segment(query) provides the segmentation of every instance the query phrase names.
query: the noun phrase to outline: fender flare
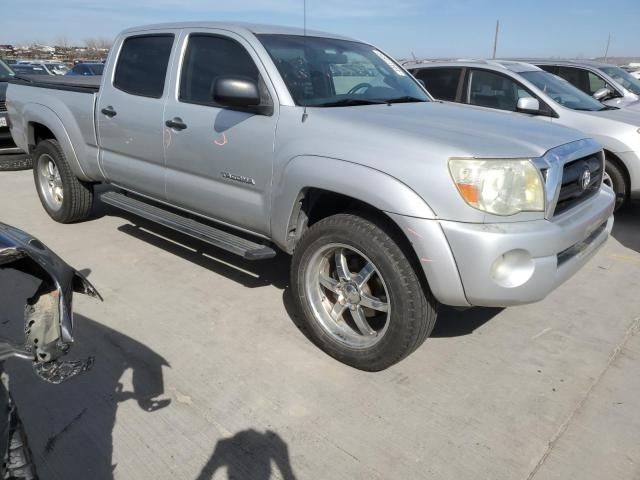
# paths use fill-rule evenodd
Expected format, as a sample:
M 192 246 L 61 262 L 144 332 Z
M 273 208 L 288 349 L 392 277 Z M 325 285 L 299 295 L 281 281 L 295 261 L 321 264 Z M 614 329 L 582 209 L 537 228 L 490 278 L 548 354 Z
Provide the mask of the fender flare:
M 48 128 L 53 134 L 58 142 L 72 171 L 76 177 L 84 181 L 92 181 L 94 180 L 85 173 L 78 159 L 78 156 L 65 126 L 60 117 L 52 110 L 44 105 L 34 103 L 30 103 L 25 106 L 22 114 L 24 118 L 28 119 L 28 123 L 25 126 L 25 132 L 27 136 L 27 142 L 28 146 L 35 146 L 34 130 L 31 124 L 36 123 L 41 124 Z
M 396 178 L 378 170 L 359 164 L 335 158 L 310 155 L 301 155 L 291 159 L 281 171 L 278 182 L 274 184 L 273 192 L 271 228 L 273 241 L 281 248 L 287 251 L 287 237 L 289 224 L 301 192 L 309 188 L 320 189 L 354 198 L 384 212 L 425 219 L 433 219 L 437 217 L 424 199 L 408 186 Z

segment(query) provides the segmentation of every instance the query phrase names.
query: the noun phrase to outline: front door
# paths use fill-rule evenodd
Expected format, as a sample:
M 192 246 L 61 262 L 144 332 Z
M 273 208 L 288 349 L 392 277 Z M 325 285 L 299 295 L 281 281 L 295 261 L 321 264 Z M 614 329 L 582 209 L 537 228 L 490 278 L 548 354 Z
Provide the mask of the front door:
M 165 199 L 165 172 L 163 142 L 163 112 L 167 89 L 165 85 L 172 48 L 177 31 L 168 31 L 163 33 L 128 36 L 120 45 L 114 45 L 114 52 L 119 51 L 111 83 L 106 81 L 100 93 L 96 114 L 98 135 L 101 148 L 101 165 L 110 181 L 119 186 L 161 200 Z
M 252 48 L 239 36 L 215 30 L 185 31 L 181 39 L 184 57 L 172 80 L 172 91 L 167 101 L 165 115 L 165 156 L 167 169 L 166 186 L 167 198 L 173 204 L 187 210 L 234 226 L 265 235 L 269 233 L 270 201 L 277 109 L 274 90 L 268 83 L 264 68 Z M 213 100 L 213 86 L 219 77 L 238 77 L 252 80 L 258 83 L 261 93 L 261 105 L 274 107 L 259 114 L 222 107 Z

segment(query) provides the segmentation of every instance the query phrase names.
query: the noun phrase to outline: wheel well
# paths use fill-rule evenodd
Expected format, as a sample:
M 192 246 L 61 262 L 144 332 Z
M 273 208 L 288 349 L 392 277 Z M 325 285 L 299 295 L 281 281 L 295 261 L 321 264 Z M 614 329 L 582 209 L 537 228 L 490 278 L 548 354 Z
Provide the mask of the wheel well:
M 299 240 L 308 228 L 319 221 L 332 215 L 348 211 L 358 211 L 379 212 L 377 209 L 366 203 L 349 196 L 326 190 L 317 188 L 306 188 L 301 191 L 298 196 L 290 219 L 287 231 L 287 252 L 292 253 Z
M 625 182 L 627 187 L 627 192 L 630 188 L 630 175 L 626 166 L 622 160 L 617 156 L 608 150 L 604 150 L 605 154 L 605 159 L 615 164 L 619 167 L 623 174 L 625 178 Z
M 41 141 L 49 139 L 55 139 L 56 137 L 50 129 L 44 125 L 39 123 L 32 123 L 29 125 L 30 129 L 30 139 L 34 143 L 30 143 L 29 148 L 32 154 L 35 148 Z
M 431 291 L 427 279 L 416 253 L 410 241 L 401 228 L 383 211 L 363 201 L 338 193 L 316 188 L 309 188 L 303 190 L 299 195 L 289 225 L 287 241 L 287 249 L 289 253 L 293 252 L 299 240 L 308 228 L 324 218 L 341 213 L 355 213 L 383 228 L 386 232 L 401 248 L 412 265 L 427 293 Z

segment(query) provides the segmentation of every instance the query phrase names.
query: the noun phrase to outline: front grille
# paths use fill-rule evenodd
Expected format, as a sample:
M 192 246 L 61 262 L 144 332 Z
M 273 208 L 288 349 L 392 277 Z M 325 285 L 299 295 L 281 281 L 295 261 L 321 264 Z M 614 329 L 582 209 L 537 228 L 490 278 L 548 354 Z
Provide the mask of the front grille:
M 568 163 L 564 166 L 562 179 L 562 183 L 554 214 L 558 215 L 581 203 L 598 192 L 602 181 L 604 165 L 601 152 Z M 588 184 L 584 184 L 586 177 L 590 177 Z
M 0 112 L 2 112 L 7 111 L 6 104 L 6 102 L 2 100 L 0 100 Z

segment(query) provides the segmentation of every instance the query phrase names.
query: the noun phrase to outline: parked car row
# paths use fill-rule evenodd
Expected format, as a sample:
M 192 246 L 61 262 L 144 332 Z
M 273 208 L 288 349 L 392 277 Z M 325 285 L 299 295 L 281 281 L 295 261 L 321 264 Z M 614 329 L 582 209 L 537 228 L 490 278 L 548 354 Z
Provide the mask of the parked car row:
M 70 69 L 62 62 L 50 60 L 21 60 L 13 62 L 10 66 L 14 72 L 23 75 L 46 75 L 55 76 L 53 75 L 91 76 L 102 75 L 104 64 L 99 62 L 79 62 Z
M 32 67 L 39 72 L 35 74 L 59 75 L 63 75 L 67 73 L 69 69 L 63 62 L 51 60 L 21 60 L 10 66 L 14 71 L 25 68 Z M 44 71 L 44 73 L 39 73 L 40 71 Z

